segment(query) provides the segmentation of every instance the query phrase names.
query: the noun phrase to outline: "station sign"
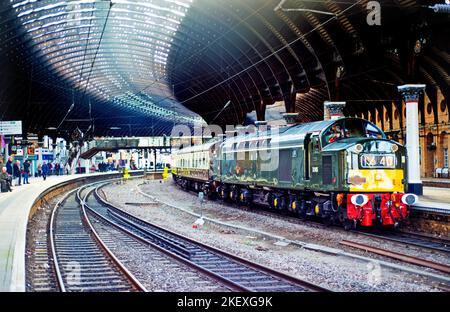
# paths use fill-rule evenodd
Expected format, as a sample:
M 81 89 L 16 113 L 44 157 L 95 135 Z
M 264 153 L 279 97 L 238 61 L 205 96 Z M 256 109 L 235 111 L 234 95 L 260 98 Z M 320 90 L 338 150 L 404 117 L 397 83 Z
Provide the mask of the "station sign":
M 53 155 L 44 155 L 46 154 L 42 155 L 42 159 L 45 161 L 53 161 L 54 159 Z
M 5 135 L 21 135 L 22 133 L 22 121 L 18 120 L 20 121 L 0 121 L 0 134 Z

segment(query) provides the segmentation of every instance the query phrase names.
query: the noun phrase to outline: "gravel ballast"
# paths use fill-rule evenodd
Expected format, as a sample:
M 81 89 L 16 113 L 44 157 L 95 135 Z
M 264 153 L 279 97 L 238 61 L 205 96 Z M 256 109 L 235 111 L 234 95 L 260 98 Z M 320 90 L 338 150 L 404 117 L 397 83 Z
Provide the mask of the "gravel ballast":
M 303 249 L 293 244 L 285 245 L 283 241 L 277 241 L 250 231 L 253 229 L 289 239 L 336 248 L 343 248 L 337 243 L 344 239 L 358 239 L 358 241 L 374 243 L 365 237 L 333 228 L 328 229 L 310 222 L 305 223 L 282 220 L 283 216 L 274 216 L 255 213 L 232 207 L 217 201 L 206 201 L 201 207 L 195 194 L 183 191 L 170 181 L 147 181 L 139 187 L 143 180 L 131 180 L 123 184 L 112 184 L 103 188 L 106 199 L 123 209 L 146 220 L 188 237 L 256 262 L 330 289 L 340 291 L 439 291 L 436 283 L 424 277 L 378 266 L 375 256 L 363 252 L 353 251 L 357 254 L 374 257 L 374 262 L 361 261 L 346 257 Z M 197 217 L 166 205 L 162 205 L 141 194 L 139 189 L 163 202 L 169 203 L 190 211 L 222 221 L 248 228 L 248 231 L 215 224 L 207 221 L 199 230 L 192 227 Z M 438 253 L 428 252 L 427 259 L 448 263 L 448 258 Z M 409 252 L 423 256 L 424 252 L 411 247 Z M 378 246 L 388 248 L 393 246 Z

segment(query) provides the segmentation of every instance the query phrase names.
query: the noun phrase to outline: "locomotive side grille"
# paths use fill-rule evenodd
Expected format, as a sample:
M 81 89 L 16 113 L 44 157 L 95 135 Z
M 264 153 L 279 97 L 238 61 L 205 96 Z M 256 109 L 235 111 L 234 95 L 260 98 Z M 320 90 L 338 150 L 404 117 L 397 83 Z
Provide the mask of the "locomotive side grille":
M 332 184 L 332 177 L 333 173 L 332 162 L 332 156 L 323 156 L 322 159 L 322 178 L 323 184 Z

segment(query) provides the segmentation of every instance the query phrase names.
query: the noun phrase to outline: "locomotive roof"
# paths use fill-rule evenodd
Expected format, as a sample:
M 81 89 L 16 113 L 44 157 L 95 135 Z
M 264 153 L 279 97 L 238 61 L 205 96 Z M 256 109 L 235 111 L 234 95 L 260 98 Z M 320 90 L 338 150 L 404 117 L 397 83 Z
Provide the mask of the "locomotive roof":
M 329 120 L 325 120 L 307 123 L 300 124 L 279 128 L 279 136 L 276 136 L 273 130 L 269 129 L 268 131 L 252 133 L 248 134 L 244 136 L 243 135 L 225 139 L 225 143 L 226 145 L 248 140 L 262 139 L 271 137 L 272 142 L 283 142 L 303 140 L 304 136 L 308 133 L 315 132 L 320 132 L 340 120 L 347 119 L 360 119 L 358 118 L 348 118 L 344 117 L 339 119 Z
M 319 121 L 294 125 L 290 126 L 282 127 L 278 130 L 280 135 L 286 135 L 295 134 L 298 138 L 298 135 L 305 134 L 311 132 L 319 132 L 324 129 L 336 122 L 336 121 L 344 118 L 340 118 L 341 119 Z M 255 133 L 251 133 L 244 136 L 238 136 L 230 138 L 226 138 L 225 142 L 230 143 L 240 141 L 244 138 L 247 139 L 258 138 L 262 138 L 267 136 L 271 137 L 273 134 L 271 128 L 267 131 L 259 132 Z
M 297 144 L 302 143 L 307 133 L 319 133 L 326 129 L 337 122 L 343 120 L 349 120 L 356 119 L 371 122 L 360 118 L 348 117 L 343 117 L 338 119 L 326 120 L 300 124 L 284 127 L 278 129 L 279 135 L 271 130 L 247 134 L 229 138 L 225 138 L 223 144 L 228 150 L 235 143 L 250 141 L 258 141 L 270 138 L 272 144 L 279 144 L 279 146 L 289 146 L 293 144 Z M 185 153 L 189 153 L 205 151 L 209 151 L 218 141 L 218 140 L 213 139 L 205 144 L 191 146 L 181 149 L 175 152 L 180 154 Z M 327 145 L 325 149 L 330 150 L 341 149 L 345 146 L 354 143 L 353 140 L 342 140 L 342 142 L 337 142 Z M 360 140 L 364 138 L 355 138 L 355 140 Z

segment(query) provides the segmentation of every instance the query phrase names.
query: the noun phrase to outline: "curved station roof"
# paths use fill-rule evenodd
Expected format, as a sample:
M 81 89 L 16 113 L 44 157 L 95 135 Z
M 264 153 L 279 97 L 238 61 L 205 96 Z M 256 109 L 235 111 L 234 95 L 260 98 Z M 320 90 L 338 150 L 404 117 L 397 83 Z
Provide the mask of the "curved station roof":
M 287 112 L 299 112 L 302 121 L 319 120 L 323 118 L 323 102 L 327 100 L 347 100 L 347 115 L 360 115 L 401 100 L 396 86 L 406 83 L 425 83 L 427 95 L 433 105 L 450 105 L 449 14 L 431 8 L 437 1 L 415 0 L 380 0 L 379 20 L 368 0 L 283 0 L 72 0 L 7 0 L 0 3 L 0 91 L 1 119 L 22 119 L 29 132 L 39 133 L 53 131 L 62 136 L 76 129 L 96 135 L 154 135 L 169 133 L 174 124 L 192 125 L 203 121 L 223 124 L 238 124 L 244 122 L 247 114 L 253 111 L 262 120 L 267 106 L 283 100 Z M 437 92 L 442 92 L 445 103 L 437 103 Z

